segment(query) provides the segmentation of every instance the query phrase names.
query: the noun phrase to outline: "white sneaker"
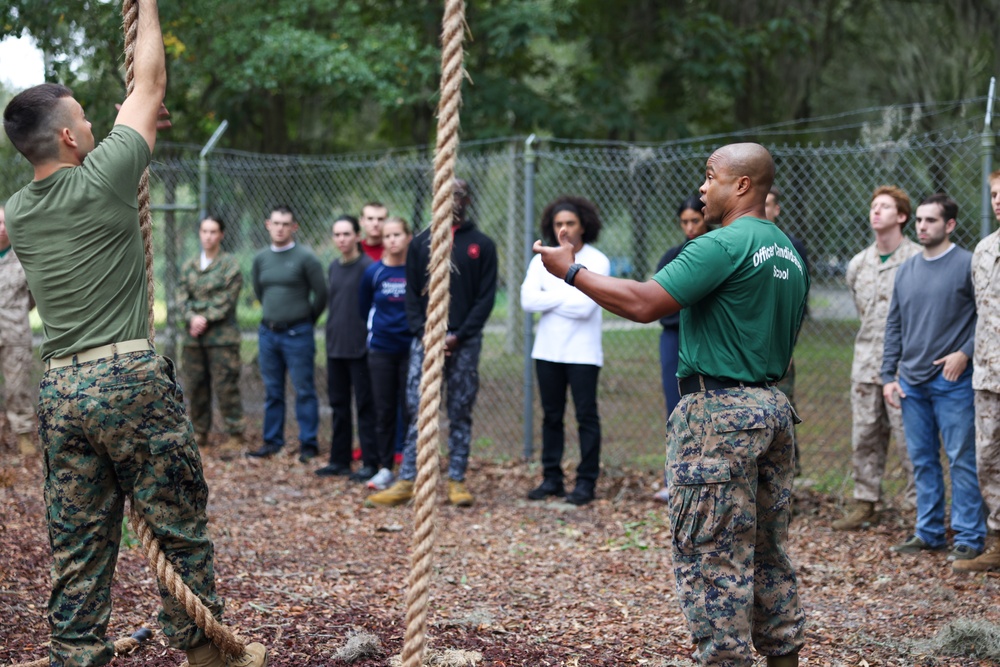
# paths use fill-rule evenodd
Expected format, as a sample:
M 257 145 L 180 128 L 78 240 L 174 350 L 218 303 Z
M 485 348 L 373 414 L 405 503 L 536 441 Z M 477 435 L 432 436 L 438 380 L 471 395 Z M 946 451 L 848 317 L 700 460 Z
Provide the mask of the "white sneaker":
M 375 490 L 384 490 L 391 486 L 395 479 L 392 471 L 386 468 L 381 468 L 367 483 L 367 488 Z

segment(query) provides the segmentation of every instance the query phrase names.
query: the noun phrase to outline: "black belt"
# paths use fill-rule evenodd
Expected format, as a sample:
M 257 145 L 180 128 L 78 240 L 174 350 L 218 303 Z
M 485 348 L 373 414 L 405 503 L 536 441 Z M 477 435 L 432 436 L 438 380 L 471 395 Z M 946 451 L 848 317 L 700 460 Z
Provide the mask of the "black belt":
M 278 322 L 262 319 L 261 322 L 262 326 L 272 331 L 277 332 L 285 331 L 305 323 L 312 323 L 312 320 L 308 319 L 303 319 L 290 322 Z
M 748 382 L 725 378 L 718 378 L 707 376 L 695 375 L 679 379 L 678 382 L 679 391 L 682 396 L 693 393 L 733 388 L 748 388 L 746 387 L 758 388 L 774 386 L 775 382 Z

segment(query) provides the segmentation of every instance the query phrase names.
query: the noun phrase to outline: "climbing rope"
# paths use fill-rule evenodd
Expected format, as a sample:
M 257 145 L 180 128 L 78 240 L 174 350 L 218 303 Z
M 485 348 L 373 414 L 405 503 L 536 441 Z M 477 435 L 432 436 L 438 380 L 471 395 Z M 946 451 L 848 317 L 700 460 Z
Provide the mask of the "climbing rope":
M 130 505 L 130 518 L 134 530 L 142 542 L 146 556 L 164 587 L 182 604 L 189 615 L 223 653 L 238 658 L 245 654 L 245 643 L 227 628 L 218 622 L 205 605 L 182 580 L 162 552 L 161 547 L 133 501 Z M 147 286 L 149 341 L 153 341 L 155 337 L 154 286 L 152 238 L 152 218 L 150 207 L 148 167 L 141 177 L 137 193 L 140 225 L 144 249 Z M 122 9 L 125 40 L 126 97 L 134 90 L 134 52 L 138 29 L 138 19 L 139 9 L 137 0 L 124 0 Z
M 426 642 L 427 611 L 432 554 L 435 536 L 436 500 L 439 477 L 438 441 L 439 437 L 439 413 L 444 363 L 444 350 L 450 300 L 450 259 L 452 238 L 454 173 L 458 144 L 459 114 L 463 73 L 463 42 L 465 26 L 464 0 L 446 0 L 442 29 L 442 68 L 434 169 L 433 219 L 431 229 L 429 300 L 423 343 L 424 351 L 420 389 L 420 403 L 418 415 L 417 470 L 415 489 L 415 511 L 410 574 L 408 580 L 405 640 L 402 655 L 403 667 L 419 667 L 422 663 Z

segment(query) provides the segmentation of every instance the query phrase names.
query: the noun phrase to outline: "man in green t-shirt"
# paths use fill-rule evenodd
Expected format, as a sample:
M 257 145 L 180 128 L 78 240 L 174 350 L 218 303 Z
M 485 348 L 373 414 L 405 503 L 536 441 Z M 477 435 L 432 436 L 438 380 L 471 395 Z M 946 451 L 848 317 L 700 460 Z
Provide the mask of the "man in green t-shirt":
M 775 384 L 787 369 L 810 283 L 803 261 L 785 234 L 765 218 L 765 199 L 774 179 L 774 161 L 764 146 L 748 143 L 723 146 L 708 158 L 705 181 L 701 187 L 706 222 L 719 227 L 688 243 L 679 256 L 644 283 L 604 276 L 573 263 L 572 246 L 563 238 L 558 248 L 534 244 L 546 268 L 613 313 L 644 323 L 680 311 L 679 382 L 682 399 L 668 420 L 667 475 L 675 577 L 679 597 L 702 665 L 752 666 L 752 647 L 767 657 L 768 667 L 794 667 L 804 640 L 804 616 L 799 603 L 795 573 L 785 550 L 794 468 L 794 410 Z
M 125 496 L 129 497 L 161 545 L 164 555 L 218 619 L 224 607 L 215 590 L 212 542 L 208 535 L 206 510 L 208 490 L 171 361 L 156 354 L 149 342 L 144 256 L 138 217 L 137 187 L 153 151 L 166 83 L 164 53 L 156 0 L 139 0 L 133 90 L 122 105 L 110 135 L 96 147 L 89 121 L 68 87 L 44 83 L 16 95 L 4 110 L 4 128 L 12 143 L 34 167 L 34 179 L 7 202 L 7 226 L 43 323 L 45 339 L 40 352 L 47 368 L 39 389 L 39 430 L 44 449 L 45 491 L 49 537 L 53 553 L 53 588 L 48 607 L 50 631 L 49 662 L 62 666 L 103 665 L 113 660 L 114 647 L 105 636 L 111 610 L 111 584 L 120 544 Z M 190 667 L 267 667 L 266 648 L 252 643 L 240 659 L 226 660 L 179 603 L 161 587 L 163 607 L 158 619 L 171 647 L 186 650 Z

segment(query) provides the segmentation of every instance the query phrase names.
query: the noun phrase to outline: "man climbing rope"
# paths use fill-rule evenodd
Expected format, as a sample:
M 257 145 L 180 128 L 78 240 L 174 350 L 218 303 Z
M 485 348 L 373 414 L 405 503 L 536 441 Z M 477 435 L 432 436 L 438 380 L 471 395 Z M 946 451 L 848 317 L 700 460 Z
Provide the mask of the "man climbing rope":
M 104 637 L 111 612 L 110 589 L 120 543 L 124 501 L 127 494 L 162 546 L 163 553 L 217 619 L 224 606 L 215 591 L 212 544 L 207 531 L 207 486 L 171 360 L 157 355 L 151 347 L 143 248 L 137 210 L 137 188 L 152 155 L 166 84 L 164 53 L 156 0 L 140 0 L 134 51 L 134 88 L 122 105 L 110 135 L 96 148 L 89 121 L 68 87 L 45 83 L 18 94 L 4 110 L 4 128 L 12 143 L 34 166 L 34 180 L 7 201 L 7 226 L 12 243 L 21 261 L 47 334 L 40 353 L 47 369 L 40 385 L 39 430 L 44 453 L 45 487 L 49 537 L 53 553 L 53 590 L 49 600 L 50 663 L 63 666 L 106 665 L 113 657 L 113 644 Z M 161 586 L 163 607 L 158 619 L 171 647 L 186 650 L 189 667 L 267 667 L 266 647 L 251 643 L 240 658 L 225 658 L 184 610 Z

